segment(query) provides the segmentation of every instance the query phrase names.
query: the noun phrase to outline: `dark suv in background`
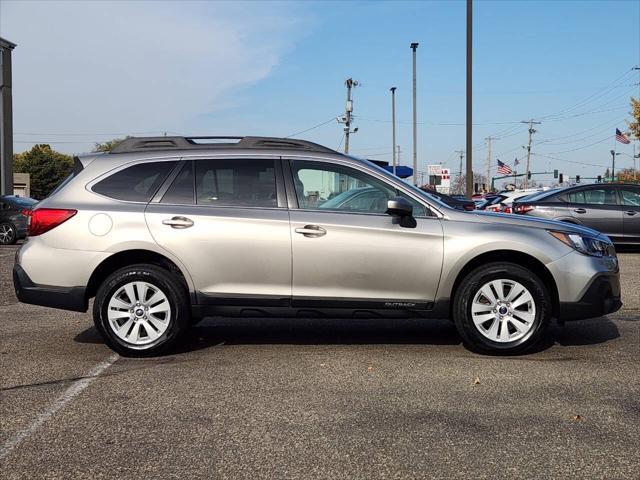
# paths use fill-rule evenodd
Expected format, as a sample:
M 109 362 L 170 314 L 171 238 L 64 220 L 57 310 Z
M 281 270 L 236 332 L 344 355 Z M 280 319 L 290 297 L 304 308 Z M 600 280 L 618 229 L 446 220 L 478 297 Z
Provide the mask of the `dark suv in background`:
M 37 202 L 36 200 L 29 198 L 13 196 L 0 196 L 0 245 L 9 245 L 14 244 L 18 240 L 26 237 L 28 213 Z
M 624 245 L 640 245 L 640 185 L 634 184 L 592 184 L 560 190 L 552 190 L 529 196 L 514 202 L 513 213 L 539 217 L 583 225 L 599 231 L 610 237 L 615 244 Z

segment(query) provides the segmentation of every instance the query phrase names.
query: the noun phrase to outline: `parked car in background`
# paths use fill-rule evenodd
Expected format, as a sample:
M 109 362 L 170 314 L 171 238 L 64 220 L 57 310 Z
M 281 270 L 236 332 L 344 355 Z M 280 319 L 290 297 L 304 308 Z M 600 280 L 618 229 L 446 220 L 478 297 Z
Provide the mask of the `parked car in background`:
M 8 245 L 15 244 L 17 241 L 26 237 L 27 231 L 28 216 L 30 211 L 38 201 L 27 197 L 9 196 L 0 196 L 0 245 Z
M 562 189 L 550 190 L 537 195 L 522 198 L 514 202 L 513 209 L 516 214 L 539 217 L 587 226 L 605 234 L 617 244 L 640 245 L 640 185 L 634 184 L 592 184 Z
M 424 192 L 370 162 L 353 158 L 311 142 L 283 138 L 237 137 L 224 142 L 219 138 L 152 137 L 127 139 L 109 152 L 76 157 L 73 175 L 30 213 L 29 237 L 16 254 L 12 280 L 20 302 L 85 312 L 92 302 L 94 323 L 108 345 L 122 354 L 140 356 L 160 353 L 175 345 L 191 325 L 206 316 L 374 318 L 451 318 L 465 343 L 477 351 L 510 354 L 525 351 L 542 339 L 553 317 L 561 321 L 601 316 L 621 308 L 618 260 L 612 242 L 601 233 L 579 226 L 509 215 L 504 216 L 462 211 L 445 205 L 446 196 Z M 359 201 L 373 190 L 379 192 L 373 201 Z
M 485 206 L 484 210 L 499 213 L 512 213 L 512 204 L 514 200 L 522 198 L 532 194 L 534 194 L 544 191 L 540 188 L 533 189 L 527 189 L 499 192 L 499 199 L 495 199 L 490 203 Z
M 488 194 L 483 197 L 474 199 L 475 206 L 476 204 L 476 209 L 481 210 L 485 210 L 487 206 L 491 205 L 494 202 L 500 200 L 500 195 L 494 194 Z
M 427 194 L 435 198 L 450 207 L 458 210 L 469 211 L 473 211 L 476 207 L 474 202 L 461 195 L 449 195 L 428 189 L 423 189 Z

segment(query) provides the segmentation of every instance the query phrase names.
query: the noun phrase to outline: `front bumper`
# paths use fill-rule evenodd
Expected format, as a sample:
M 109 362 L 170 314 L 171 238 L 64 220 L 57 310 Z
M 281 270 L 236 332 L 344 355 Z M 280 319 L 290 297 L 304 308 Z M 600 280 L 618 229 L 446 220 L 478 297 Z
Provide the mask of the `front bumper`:
M 614 312 L 620 309 L 622 305 L 621 296 L 619 275 L 615 273 L 613 274 L 601 274 L 593 278 L 580 300 L 576 302 L 560 302 L 558 318 L 561 321 L 567 321 L 598 317 Z
M 13 279 L 15 292 L 17 297 L 20 302 L 24 303 L 80 312 L 87 312 L 88 304 L 85 294 L 85 287 L 59 287 L 40 285 L 35 284 L 21 266 L 16 264 L 13 269 Z

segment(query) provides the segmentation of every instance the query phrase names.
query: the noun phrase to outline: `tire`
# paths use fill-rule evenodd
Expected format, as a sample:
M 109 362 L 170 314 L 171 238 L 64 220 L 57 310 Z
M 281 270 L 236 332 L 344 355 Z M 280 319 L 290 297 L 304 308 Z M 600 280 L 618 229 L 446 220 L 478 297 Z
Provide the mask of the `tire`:
M 17 232 L 15 227 L 10 223 L 6 222 L 2 222 L 0 225 L 0 245 L 14 245 L 17 241 Z
M 551 317 L 552 307 L 550 295 L 543 283 L 534 273 L 527 269 L 514 264 L 504 262 L 487 264 L 472 271 L 463 279 L 455 295 L 453 309 L 453 316 L 456 327 L 466 345 L 476 352 L 494 354 L 516 354 L 525 352 L 535 346 L 544 336 Z
M 95 326 L 112 349 L 125 356 L 152 356 L 164 353 L 176 344 L 190 325 L 190 304 L 187 290 L 177 277 L 169 271 L 153 265 L 140 264 L 121 269 L 108 276 L 99 288 L 94 302 L 93 313 Z

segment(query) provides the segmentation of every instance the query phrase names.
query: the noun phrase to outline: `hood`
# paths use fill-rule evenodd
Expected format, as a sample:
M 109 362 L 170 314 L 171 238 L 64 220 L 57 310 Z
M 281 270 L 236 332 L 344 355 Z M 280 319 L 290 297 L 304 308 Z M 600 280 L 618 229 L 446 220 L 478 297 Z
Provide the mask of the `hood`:
M 601 233 L 591 228 L 565 222 L 544 219 L 536 217 L 521 215 L 496 213 L 481 211 L 471 212 L 476 216 L 487 222 L 521 226 L 526 227 L 537 228 L 562 231 L 576 233 L 593 237 L 607 237 Z

